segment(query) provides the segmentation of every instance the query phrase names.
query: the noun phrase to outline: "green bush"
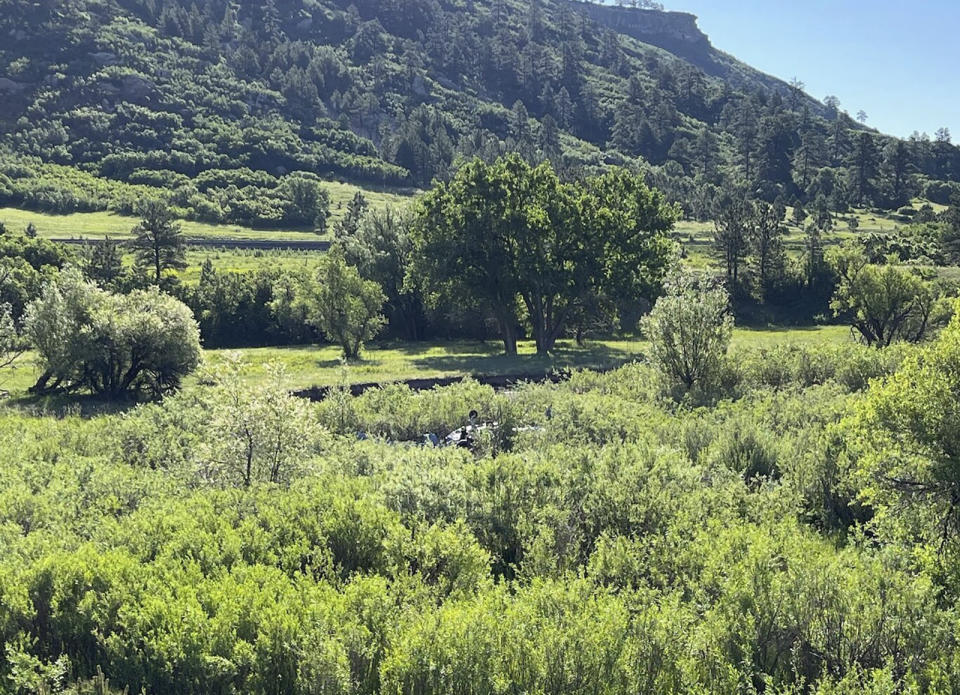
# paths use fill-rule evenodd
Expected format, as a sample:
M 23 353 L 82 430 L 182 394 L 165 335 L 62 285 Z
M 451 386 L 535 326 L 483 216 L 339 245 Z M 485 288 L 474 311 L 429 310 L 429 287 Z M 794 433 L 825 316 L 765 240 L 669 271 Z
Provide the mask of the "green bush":
M 953 565 L 957 545 L 930 534 L 945 503 L 896 506 L 896 498 L 877 496 L 869 467 L 891 464 L 890 429 L 874 440 L 862 429 L 874 417 L 900 416 L 883 401 L 912 379 L 949 402 L 937 379 L 953 343 L 922 355 L 915 346 L 879 351 L 853 346 L 733 350 L 739 379 L 717 404 L 698 407 L 659 398 L 659 375 L 646 364 L 498 393 L 473 381 L 420 393 L 398 385 L 354 397 L 336 390 L 321 404 L 289 400 L 279 376 L 269 387 L 246 385 L 240 372 L 216 375 L 160 403 L 140 405 L 122 414 L 54 417 L 6 408 L 0 414 L 0 641 L 0 675 L 6 688 L 80 690 L 99 677 L 135 692 L 224 693 L 538 692 L 555 693 L 720 692 L 950 692 L 958 686 L 952 598 L 960 588 Z M 485 420 L 507 415 L 517 425 L 509 450 L 424 447 L 405 441 L 431 429 L 456 428 L 472 408 Z M 278 442 L 287 475 L 238 478 L 223 465 L 249 440 L 255 461 L 275 460 L 260 447 Z M 906 356 L 906 372 L 868 387 L 866 376 L 884 377 Z M 913 425 L 941 424 L 943 408 L 926 411 Z M 357 428 L 377 436 L 358 441 Z
M 38 352 L 43 373 L 35 388 L 39 392 L 61 389 L 68 391 L 87 389 L 97 394 L 118 397 L 133 394 L 156 398 L 178 387 L 183 379 L 198 366 L 201 356 L 199 331 L 190 311 L 184 304 L 156 289 L 135 291 L 127 295 L 113 295 L 84 280 L 78 270 L 67 270 L 46 285 L 42 294 L 27 307 L 24 319 L 24 335 Z

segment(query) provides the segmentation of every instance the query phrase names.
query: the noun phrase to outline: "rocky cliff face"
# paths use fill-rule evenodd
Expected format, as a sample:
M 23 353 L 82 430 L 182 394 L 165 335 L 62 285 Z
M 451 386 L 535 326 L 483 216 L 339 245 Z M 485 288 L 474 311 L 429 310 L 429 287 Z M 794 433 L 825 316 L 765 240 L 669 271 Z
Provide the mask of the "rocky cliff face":
M 702 61 L 708 59 L 713 48 L 708 37 L 698 28 L 696 15 L 679 12 L 666 12 L 577 2 L 582 12 L 598 23 L 652 45 L 660 47 L 698 64 Z
M 638 9 L 571 0 L 571 4 L 598 24 L 634 38 L 647 44 L 659 47 L 697 66 L 707 74 L 720 78 L 735 86 L 758 85 L 770 91 L 785 95 L 789 93 L 789 86 L 781 80 L 756 70 L 715 48 L 706 34 L 700 30 L 695 14 Z M 812 112 L 822 116 L 826 114 L 825 106 L 806 95 L 802 99 Z

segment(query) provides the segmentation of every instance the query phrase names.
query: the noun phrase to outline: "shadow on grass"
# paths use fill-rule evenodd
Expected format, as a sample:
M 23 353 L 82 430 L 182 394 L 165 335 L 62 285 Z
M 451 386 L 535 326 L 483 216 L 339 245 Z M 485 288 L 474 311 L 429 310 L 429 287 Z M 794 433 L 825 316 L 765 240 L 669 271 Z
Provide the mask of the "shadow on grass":
M 600 344 L 583 348 L 560 347 L 547 355 L 529 355 L 509 356 L 502 354 L 476 355 L 478 354 L 428 356 L 413 360 L 413 364 L 418 368 L 443 372 L 466 373 L 477 375 L 505 375 L 524 374 L 533 372 L 581 368 L 606 368 L 618 366 L 636 359 L 638 354 Z
M 5 408 L 36 416 L 49 416 L 60 418 L 71 416 L 86 418 L 123 413 L 131 410 L 143 402 L 132 398 L 114 399 L 88 394 L 78 394 L 72 395 L 64 394 L 42 395 L 18 394 L 1 402 L 0 405 Z
M 439 342 L 422 342 L 396 341 L 371 344 L 369 349 L 377 351 L 392 351 L 409 356 L 419 356 L 426 350 L 441 348 L 452 356 L 462 355 L 487 356 L 493 356 L 502 355 L 503 347 L 502 342 L 492 341 L 465 341 Z
M 788 326 L 760 325 L 753 326 L 745 325 L 739 327 L 747 329 L 752 333 L 776 335 L 777 334 L 800 333 L 808 332 L 815 333 L 823 330 L 826 325 L 808 325 Z

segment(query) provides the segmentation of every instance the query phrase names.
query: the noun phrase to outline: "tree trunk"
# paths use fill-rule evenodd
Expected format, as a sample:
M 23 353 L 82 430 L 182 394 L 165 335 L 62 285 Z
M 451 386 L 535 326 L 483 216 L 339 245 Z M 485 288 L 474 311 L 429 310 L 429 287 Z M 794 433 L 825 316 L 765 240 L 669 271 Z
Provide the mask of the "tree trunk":
M 567 322 L 571 312 L 571 303 L 569 303 L 558 312 L 554 304 L 554 298 L 548 298 L 545 303 L 545 307 L 543 323 L 544 328 L 543 349 L 542 354 L 547 354 L 555 348 L 556 343 L 564 333 Z
M 504 343 L 504 351 L 507 356 L 513 356 L 517 355 L 517 341 L 516 332 L 512 316 L 502 314 L 497 316 L 502 339 Z
M 51 371 L 45 371 L 38 379 L 34 386 L 30 387 L 28 391 L 33 394 L 43 394 L 48 392 L 48 384 L 53 375 Z
M 546 355 L 552 347 L 551 335 L 548 313 L 545 303 L 542 299 L 523 296 L 524 302 L 527 308 L 533 331 L 537 354 L 541 356 Z
M 538 355 L 546 355 L 550 349 L 548 333 L 545 317 L 541 313 L 534 314 L 531 310 L 530 315 L 536 347 L 536 351 Z
M 402 317 L 408 339 L 412 341 L 418 341 L 422 339 L 422 334 L 420 318 L 421 314 L 419 303 L 412 297 L 408 299 L 401 298 L 398 303 L 398 308 Z

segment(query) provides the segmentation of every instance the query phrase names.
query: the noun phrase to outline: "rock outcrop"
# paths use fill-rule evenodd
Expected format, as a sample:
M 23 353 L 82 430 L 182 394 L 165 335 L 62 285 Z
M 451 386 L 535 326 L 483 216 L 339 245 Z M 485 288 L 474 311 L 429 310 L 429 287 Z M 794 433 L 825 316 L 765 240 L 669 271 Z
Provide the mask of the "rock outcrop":
M 696 16 L 688 13 L 638 9 L 589 3 L 577 3 L 583 12 L 597 23 L 633 37 L 645 43 L 659 47 L 699 64 L 703 59 L 708 59 L 713 48 L 708 37 L 698 27 Z
M 698 18 L 690 13 L 639 9 L 572 0 L 571 5 L 578 9 L 597 24 L 634 38 L 644 43 L 661 48 L 703 70 L 706 74 L 720 78 L 735 86 L 747 84 L 761 85 L 771 92 L 786 95 L 790 93 L 789 86 L 783 81 L 754 69 L 714 47 L 709 38 L 698 26 Z M 803 102 L 812 112 L 822 116 L 826 114 L 825 107 L 819 102 L 804 94 Z

